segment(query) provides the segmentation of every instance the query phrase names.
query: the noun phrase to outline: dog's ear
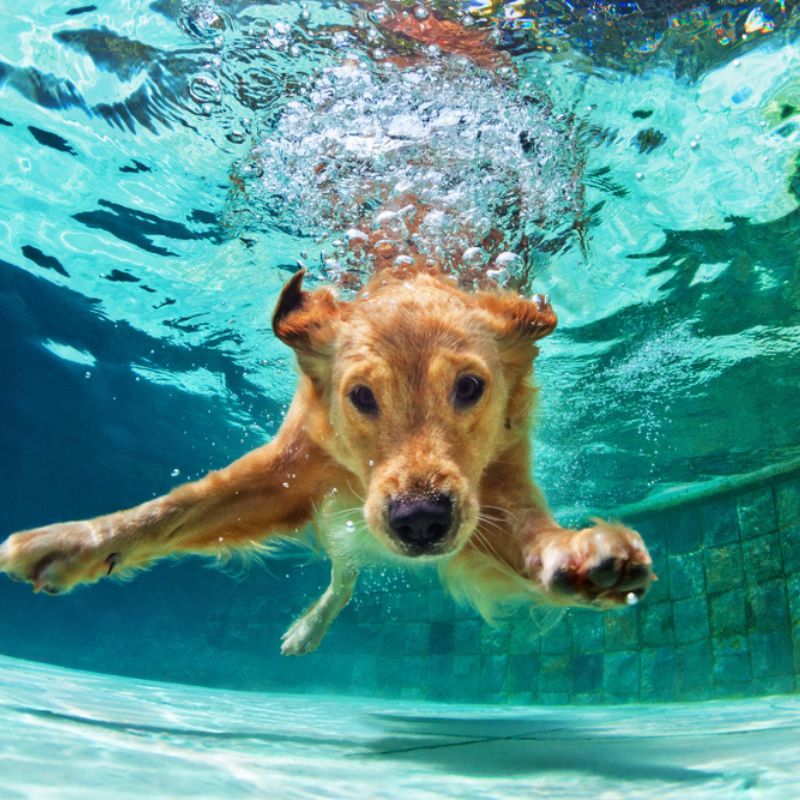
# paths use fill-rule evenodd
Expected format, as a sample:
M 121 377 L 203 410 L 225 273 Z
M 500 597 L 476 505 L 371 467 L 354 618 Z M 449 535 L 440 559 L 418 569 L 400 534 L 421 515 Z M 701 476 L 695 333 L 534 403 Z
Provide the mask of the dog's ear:
M 498 294 L 482 293 L 479 297 L 479 306 L 486 316 L 486 320 L 503 348 L 532 353 L 529 358 L 535 357 L 538 351 L 534 345 L 535 341 L 552 333 L 557 324 L 557 317 L 551 306 L 547 296 L 536 295 L 530 300 L 514 294 Z
M 276 336 L 295 351 L 301 369 L 312 378 L 319 379 L 326 373 L 325 366 L 332 351 L 335 334 L 335 323 L 340 317 L 343 304 L 338 302 L 330 289 L 324 289 L 308 292 L 301 290 L 305 270 L 300 270 L 290 280 L 282 290 L 272 318 L 272 327 Z

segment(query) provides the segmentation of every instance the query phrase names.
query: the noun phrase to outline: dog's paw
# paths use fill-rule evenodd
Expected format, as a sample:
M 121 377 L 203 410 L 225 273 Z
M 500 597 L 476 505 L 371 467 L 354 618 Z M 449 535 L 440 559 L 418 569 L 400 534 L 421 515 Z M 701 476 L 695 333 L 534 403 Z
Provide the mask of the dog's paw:
M 315 651 L 321 642 L 328 627 L 321 625 L 314 612 L 313 607 L 309 612 L 294 622 L 282 637 L 283 644 L 280 651 L 284 655 L 293 656 L 304 655 Z
M 567 604 L 589 605 L 599 608 L 608 608 L 637 602 L 646 592 L 654 578 L 651 559 L 644 543 L 638 533 L 621 525 L 597 520 L 596 526 L 578 531 L 557 531 L 533 547 L 526 557 L 526 572 L 539 582 L 548 594 Z
M 60 523 L 11 535 L 0 547 L 0 572 L 5 572 L 12 580 L 32 583 L 35 591 L 56 595 L 68 591 L 80 583 L 90 583 L 112 573 L 120 558 L 119 554 L 106 552 L 98 546 L 98 535 L 91 522 L 80 522 Z

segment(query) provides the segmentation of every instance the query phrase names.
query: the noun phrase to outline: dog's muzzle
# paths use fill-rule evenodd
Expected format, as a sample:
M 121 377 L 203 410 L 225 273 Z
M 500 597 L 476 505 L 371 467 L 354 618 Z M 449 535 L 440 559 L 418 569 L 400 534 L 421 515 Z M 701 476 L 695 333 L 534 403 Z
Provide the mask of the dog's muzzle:
M 406 554 L 412 556 L 443 554 L 449 550 L 448 543 L 453 526 L 453 502 L 447 495 L 439 493 L 420 495 L 402 495 L 391 500 L 388 506 L 388 525 L 393 535 L 401 544 Z

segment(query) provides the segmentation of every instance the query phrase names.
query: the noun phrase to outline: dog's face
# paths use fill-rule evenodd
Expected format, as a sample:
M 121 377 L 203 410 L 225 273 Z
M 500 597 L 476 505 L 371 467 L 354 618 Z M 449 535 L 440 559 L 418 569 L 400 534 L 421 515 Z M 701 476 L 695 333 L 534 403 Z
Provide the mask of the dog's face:
M 467 541 L 477 525 L 480 511 L 480 480 L 487 467 L 509 444 L 526 435 L 532 396 L 530 380 L 537 339 L 552 331 L 557 320 L 545 300 L 527 301 L 515 295 L 465 294 L 444 279 L 420 273 L 407 282 L 381 274 L 352 303 L 337 302 L 329 291 L 302 292 L 300 272 L 284 289 L 272 323 L 277 335 L 295 349 L 305 382 L 309 432 L 358 482 L 357 493 L 364 498 L 364 516 L 371 533 L 392 552 L 410 558 L 438 557 L 455 552 Z

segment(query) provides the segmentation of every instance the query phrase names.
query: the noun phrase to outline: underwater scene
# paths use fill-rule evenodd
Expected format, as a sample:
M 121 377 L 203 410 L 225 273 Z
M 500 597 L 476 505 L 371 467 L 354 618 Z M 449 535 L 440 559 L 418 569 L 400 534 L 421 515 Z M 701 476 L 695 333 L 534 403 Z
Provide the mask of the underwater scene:
M 637 788 L 684 796 L 784 797 L 797 774 L 796 693 L 800 687 L 800 3 L 553 0 L 182 2 L 171 0 L 17 4 L 0 0 L 4 34 L 0 47 L 0 542 L 15 531 L 127 509 L 222 468 L 275 436 L 299 383 L 294 353 L 273 334 L 272 315 L 285 284 L 302 268 L 307 288 L 330 286 L 347 301 L 389 257 L 396 266 L 425 258 L 470 293 L 493 287 L 550 299 L 559 327 L 538 345 L 533 474 L 559 524 L 582 527 L 595 517 L 622 521 L 642 533 L 658 577 L 641 601 L 613 611 L 521 607 L 491 624 L 443 590 L 435 567 L 406 570 L 382 563 L 362 572 L 354 595 L 314 654 L 281 656 L 281 636 L 329 584 L 330 562 L 311 549 L 287 547 L 255 559 L 165 559 L 131 580 L 105 580 L 56 598 L 0 577 L 0 780 L 0 797 L 177 796 L 395 797 L 636 796 Z

